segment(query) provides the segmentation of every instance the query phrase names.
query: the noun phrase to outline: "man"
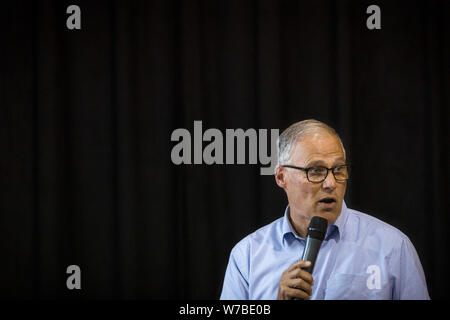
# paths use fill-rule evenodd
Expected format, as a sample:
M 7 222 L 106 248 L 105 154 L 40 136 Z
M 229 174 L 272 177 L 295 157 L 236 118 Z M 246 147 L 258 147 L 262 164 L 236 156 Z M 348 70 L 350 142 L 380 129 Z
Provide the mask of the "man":
M 395 228 L 375 218 L 358 211 L 347 208 L 344 199 L 347 181 L 350 176 L 350 169 L 347 165 L 344 147 L 337 133 L 332 128 L 317 120 L 305 120 L 292 125 L 279 136 L 279 160 L 275 172 L 276 183 L 285 190 L 289 203 L 283 217 L 249 235 L 239 242 L 232 250 L 225 276 L 221 299 L 376 299 L 429 299 L 424 273 L 416 251 L 408 237 Z M 310 261 L 298 261 L 305 247 L 305 238 L 310 221 L 313 216 L 324 217 L 328 222 L 328 228 L 319 252 L 312 275 L 303 269 L 309 265 Z

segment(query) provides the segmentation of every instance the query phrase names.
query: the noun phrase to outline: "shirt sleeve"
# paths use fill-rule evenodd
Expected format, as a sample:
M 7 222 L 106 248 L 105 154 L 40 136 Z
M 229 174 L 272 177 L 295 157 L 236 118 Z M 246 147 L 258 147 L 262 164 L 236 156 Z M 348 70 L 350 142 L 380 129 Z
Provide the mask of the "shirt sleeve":
M 232 249 L 226 271 L 221 295 L 220 300 L 249 300 L 249 288 L 248 281 L 249 267 L 248 263 L 249 259 L 248 254 L 248 246 L 244 239 Z
M 394 271 L 396 280 L 393 292 L 393 298 L 397 300 L 428 300 L 430 299 L 427 288 L 424 272 L 418 255 L 411 241 L 406 237 L 402 242 L 400 249 L 396 252 Z

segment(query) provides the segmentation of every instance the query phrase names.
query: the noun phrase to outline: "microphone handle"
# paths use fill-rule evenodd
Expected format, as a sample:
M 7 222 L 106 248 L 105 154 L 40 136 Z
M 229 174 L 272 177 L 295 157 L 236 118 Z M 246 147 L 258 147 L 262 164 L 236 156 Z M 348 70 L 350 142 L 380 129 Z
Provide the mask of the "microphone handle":
M 309 267 L 302 269 L 312 274 L 317 256 L 322 242 L 322 240 L 310 237 L 307 237 L 306 242 L 305 248 L 303 252 L 302 259 L 300 260 L 307 260 L 311 262 L 311 264 Z
M 311 266 L 302 269 L 312 274 L 317 256 L 322 242 L 323 241 L 315 238 L 312 238 L 308 236 L 306 240 L 305 249 L 304 248 L 303 254 L 301 260 L 307 260 L 311 262 Z M 297 298 L 293 298 L 293 300 L 303 300 L 305 299 Z

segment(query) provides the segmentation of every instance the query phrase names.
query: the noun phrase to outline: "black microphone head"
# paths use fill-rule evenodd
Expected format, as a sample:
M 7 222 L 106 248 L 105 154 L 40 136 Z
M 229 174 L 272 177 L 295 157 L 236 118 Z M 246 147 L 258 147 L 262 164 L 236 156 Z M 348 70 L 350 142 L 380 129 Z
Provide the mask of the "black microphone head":
M 317 216 L 313 216 L 310 222 L 307 233 L 307 237 L 316 238 L 314 239 L 322 240 L 324 239 L 328 225 L 328 221 L 324 218 Z

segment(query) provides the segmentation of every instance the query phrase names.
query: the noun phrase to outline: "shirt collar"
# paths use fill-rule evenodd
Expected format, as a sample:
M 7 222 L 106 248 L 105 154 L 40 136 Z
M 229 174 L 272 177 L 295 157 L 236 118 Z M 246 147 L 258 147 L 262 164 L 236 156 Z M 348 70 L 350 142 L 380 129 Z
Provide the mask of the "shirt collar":
M 342 206 L 341 213 L 333 224 L 328 227 L 327 232 L 324 239 L 328 240 L 332 237 L 336 236 L 336 241 L 339 241 L 342 236 L 344 232 L 344 227 L 347 217 L 347 207 L 344 200 Z M 306 241 L 298 235 L 292 225 L 289 218 L 290 212 L 289 204 L 287 205 L 282 222 L 281 228 L 281 232 L 282 242 L 284 246 L 286 239 L 286 235 L 290 234 L 294 237 L 302 241 Z

